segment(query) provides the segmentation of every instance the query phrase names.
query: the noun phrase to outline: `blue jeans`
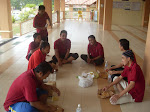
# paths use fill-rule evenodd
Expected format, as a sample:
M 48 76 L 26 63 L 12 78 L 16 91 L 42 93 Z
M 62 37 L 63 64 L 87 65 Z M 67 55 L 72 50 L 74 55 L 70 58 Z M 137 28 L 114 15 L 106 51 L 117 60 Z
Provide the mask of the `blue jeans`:
M 10 106 L 9 107 L 9 111 L 7 112 L 39 112 L 37 108 L 36 110 L 36 108 L 31 106 L 29 102 L 18 102 Z M 38 88 L 36 89 L 37 95 L 37 97 L 39 97 L 44 94 L 48 94 L 48 91 L 46 91 Z

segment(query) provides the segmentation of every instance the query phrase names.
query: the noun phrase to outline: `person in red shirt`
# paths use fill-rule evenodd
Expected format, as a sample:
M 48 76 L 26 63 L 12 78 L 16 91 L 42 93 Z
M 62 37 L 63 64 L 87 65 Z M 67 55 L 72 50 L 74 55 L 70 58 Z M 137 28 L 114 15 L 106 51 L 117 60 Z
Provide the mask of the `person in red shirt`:
M 28 51 L 26 57 L 27 60 L 29 60 L 30 56 L 38 49 L 40 48 L 40 44 L 42 41 L 41 42 L 41 37 L 39 33 L 36 33 L 33 35 L 34 41 L 32 41 L 29 45 Z
M 40 48 L 41 49 L 36 50 L 31 56 L 28 63 L 28 70 L 31 69 L 37 68 L 35 67 L 37 66 L 41 63 L 45 61 L 47 53 L 48 54 L 50 50 L 50 44 L 47 42 L 42 42 Z
M 118 77 L 117 75 L 113 80 L 113 81 L 110 85 L 103 88 L 104 91 L 107 91 L 111 86 L 116 85 L 117 89 L 118 89 L 119 93 L 114 95 L 110 98 L 110 103 L 114 105 L 117 104 L 121 104 L 131 102 L 142 102 L 144 96 L 145 86 L 145 81 L 143 73 L 140 67 L 134 60 L 134 52 L 133 54 L 132 50 L 126 50 L 122 55 L 122 63 L 123 63 L 125 67 L 123 73 Z M 122 79 L 124 78 L 122 77 L 127 77 L 128 79 L 128 83 Z
M 55 54 L 52 59 L 55 64 L 57 61 L 60 67 L 62 64 L 73 62 L 72 61 L 77 59 L 79 57 L 77 53 L 70 53 L 71 46 L 71 42 L 68 38 L 67 40 L 67 32 L 66 30 L 62 30 L 60 34 L 60 39 L 56 40 L 54 43 Z
M 50 49 L 50 44 L 47 42 L 42 42 L 40 46 L 40 49 L 36 50 L 31 56 L 28 63 L 28 70 L 31 69 L 37 68 L 35 67 L 46 60 L 46 55 L 49 53 Z M 54 61 L 49 61 L 49 63 L 52 67 L 53 69 L 57 71 L 58 70 L 56 64 L 52 62 Z
M 90 63 L 91 63 L 97 66 L 103 64 L 104 60 L 104 53 L 103 46 L 98 42 L 96 40 L 94 35 L 90 35 L 88 38 L 89 42 L 88 49 L 88 55 L 82 54 L 81 56 L 81 60 L 82 58 L 85 62 Z
M 124 69 L 124 66 L 122 62 L 117 65 L 112 65 L 110 68 L 106 69 L 106 73 L 107 71 L 109 75 L 110 74 L 112 79 L 112 81 L 115 76 L 120 76 Z M 126 39 L 120 39 L 119 42 L 119 47 L 121 51 L 126 52 L 124 51 L 129 50 L 129 41 Z M 136 59 L 134 54 L 134 60 L 136 63 Z M 126 81 L 128 81 L 126 77 L 123 79 Z
M 49 22 L 49 26 L 51 26 L 51 24 L 50 19 L 48 15 L 45 11 L 45 6 L 44 5 L 40 5 L 38 10 L 38 14 L 35 16 L 33 23 L 33 27 L 36 28 L 38 34 L 39 32 L 41 36 L 41 38 L 43 41 L 47 41 L 48 43 L 48 39 L 47 24 L 47 19 Z
M 58 109 L 52 105 L 47 105 L 46 100 L 47 102 L 48 94 L 48 93 L 52 91 L 52 90 L 58 94 L 59 95 L 60 95 L 60 91 L 56 87 L 48 85 L 44 85 L 46 84 L 42 83 L 43 79 L 46 79 L 52 70 L 52 68 L 49 64 L 48 62 L 44 62 L 40 64 L 34 69 L 31 69 L 23 73 L 18 77 L 15 79 L 8 91 L 6 99 L 4 103 L 4 107 L 7 112 L 32 112 L 47 111 L 54 112 Z

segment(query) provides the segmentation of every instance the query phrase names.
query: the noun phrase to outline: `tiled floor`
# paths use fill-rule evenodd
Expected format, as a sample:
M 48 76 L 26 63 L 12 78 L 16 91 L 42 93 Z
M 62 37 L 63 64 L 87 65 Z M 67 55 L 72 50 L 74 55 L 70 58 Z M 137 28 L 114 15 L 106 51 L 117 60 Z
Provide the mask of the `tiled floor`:
M 59 68 L 59 72 L 57 74 L 57 86 L 61 91 L 61 96 L 58 102 L 55 102 L 55 104 L 58 104 L 64 108 L 66 112 L 75 112 L 78 103 L 80 103 L 82 107 L 82 112 L 102 112 L 101 108 L 100 101 L 97 97 L 97 80 L 94 80 L 94 84 L 88 88 L 80 88 L 78 85 L 78 79 L 75 77 L 80 74 L 84 71 L 88 72 L 90 71 L 94 71 L 95 67 L 91 65 L 88 65 L 79 58 L 79 59 L 75 61 L 71 64 L 67 64 Z M 102 32 L 102 26 L 94 22 L 78 21 L 66 20 L 59 24 L 55 25 L 53 29 L 49 30 L 49 40 L 51 47 L 50 56 L 46 57 L 49 61 L 54 54 L 54 41 L 59 38 L 60 31 L 64 29 L 68 31 L 68 38 L 72 41 L 72 45 L 71 52 L 76 52 L 80 55 L 87 52 L 88 36 L 92 34 L 96 36 L 97 41 L 101 42 L 104 48 L 105 54 L 105 58 L 109 63 L 109 65 L 119 63 L 121 59 L 121 53 L 118 46 L 118 42 L 114 39 L 111 33 L 107 31 Z M 32 33 L 24 36 L 20 38 L 14 40 L 0 47 L 0 52 L 2 52 L 0 55 L 0 112 L 4 112 L 3 105 L 8 90 L 10 86 L 14 79 L 27 69 L 28 62 L 25 58 L 29 43 L 32 41 Z M 130 42 L 130 46 L 133 51 L 143 59 L 144 55 L 145 43 L 142 41 L 136 38 L 130 33 L 134 34 L 140 38 L 144 40 L 146 39 L 146 33 L 144 33 L 147 29 L 139 27 L 121 26 L 122 27 L 130 32 L 128 33 L 117 26 L 113 24 L 112 28 L 112 32 L 116 34 L 118 38 L 127 38 Z M 150 108 L 149 109 L 150 101 L 150 87 L 147 87 L 145 95 L 144 102 L 142 103 L 136 103 L 121 105 L 122 112 L 149 112 Z

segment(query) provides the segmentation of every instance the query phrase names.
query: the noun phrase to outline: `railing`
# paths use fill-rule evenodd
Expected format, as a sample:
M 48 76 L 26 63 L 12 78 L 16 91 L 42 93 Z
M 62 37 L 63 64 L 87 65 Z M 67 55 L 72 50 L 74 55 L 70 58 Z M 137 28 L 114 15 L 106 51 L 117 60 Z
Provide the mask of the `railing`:
M 63 12 L 60 12 L 60 20 L 64 19 L 63 18 Z
M 30 19 L 26 21 L 20 23 L 20 35 L 23 35 L 32 31 L 36 29 L 33 27 L 33 19 L 34 18 Z
M 52 13 L 52 24 L 57 23 L 57 12 L 53 12 L 55 13 Z
M 65 18 L 68 19 L 78 19 L 78 11 L 65 11 Z M 83 19 L 87 19 L 85 20 L 90 19 L 90 11 L 83 11 L 82 14 Z

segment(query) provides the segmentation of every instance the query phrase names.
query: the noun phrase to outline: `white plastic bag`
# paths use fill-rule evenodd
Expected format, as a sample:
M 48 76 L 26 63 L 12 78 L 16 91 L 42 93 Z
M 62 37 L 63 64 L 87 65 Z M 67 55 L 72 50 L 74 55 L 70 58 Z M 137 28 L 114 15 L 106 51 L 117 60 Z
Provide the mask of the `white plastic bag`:
M 77 77 L 79 78 L 79 86 L 85 88 L 90 86 L 94 83 L 93 82 L 94 75 L 93 75 L 86 73 L 82 73 L 82 75 Z

